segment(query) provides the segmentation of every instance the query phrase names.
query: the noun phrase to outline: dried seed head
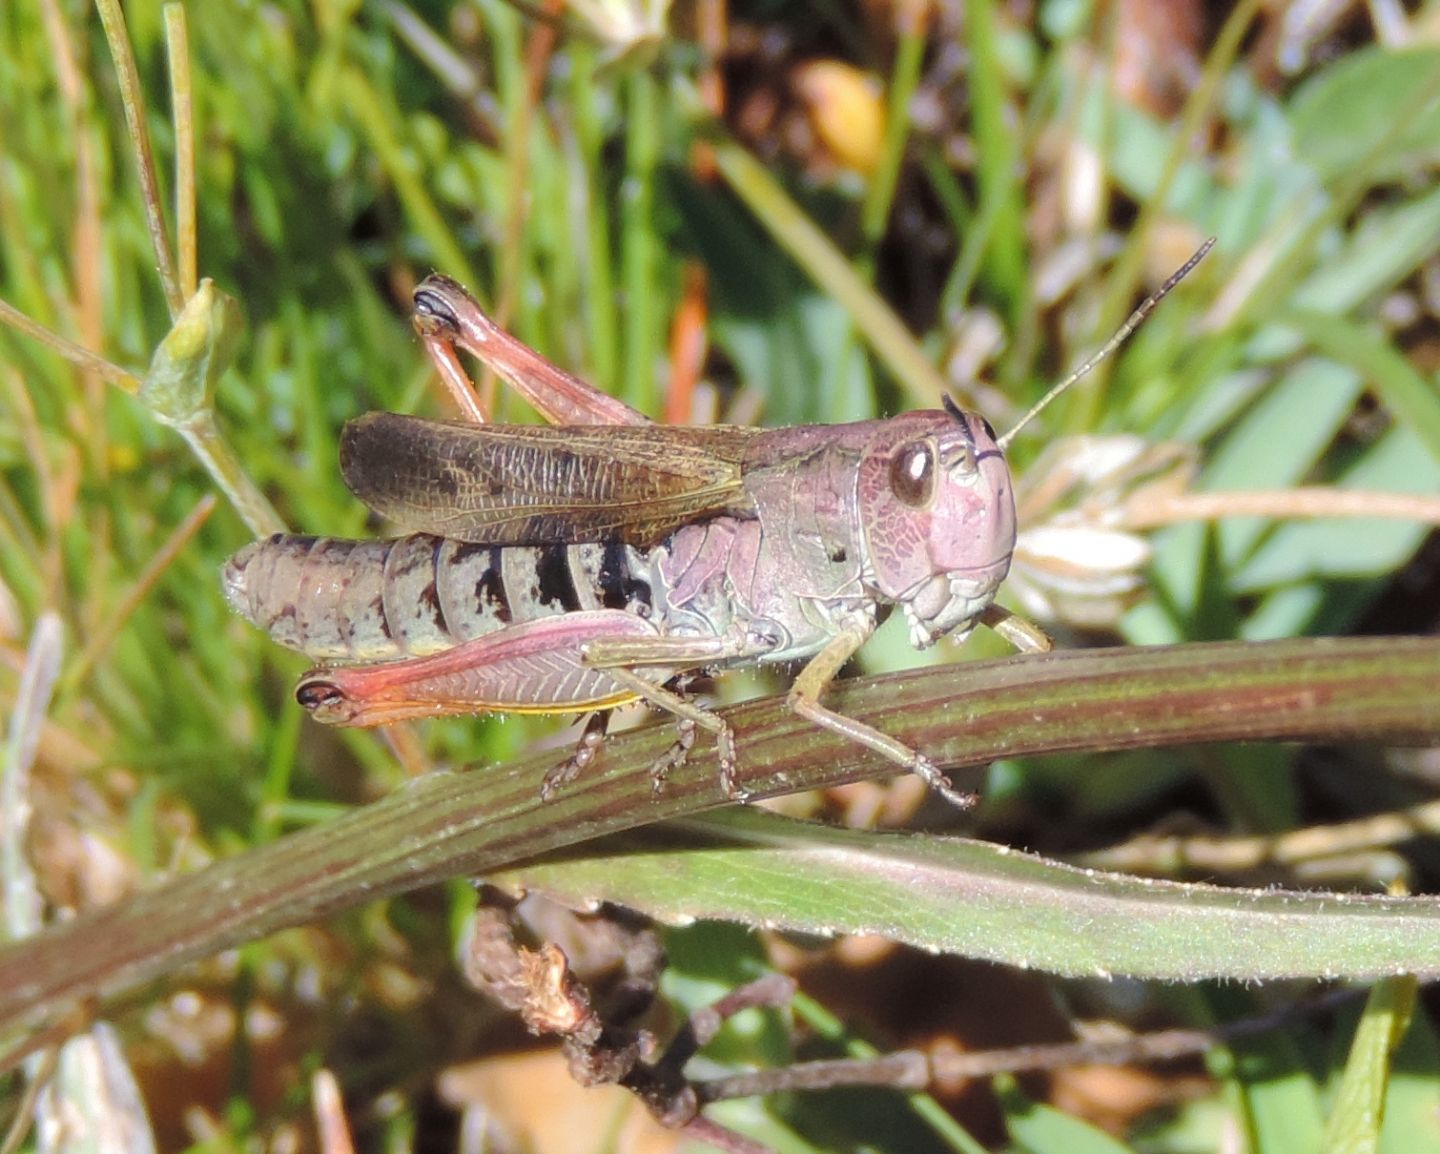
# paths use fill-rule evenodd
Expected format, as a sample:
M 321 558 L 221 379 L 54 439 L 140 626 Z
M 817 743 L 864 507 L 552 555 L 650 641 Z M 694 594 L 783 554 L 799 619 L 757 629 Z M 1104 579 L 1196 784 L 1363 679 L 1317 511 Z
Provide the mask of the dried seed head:
M 1017 514 L 1022 527 L 1016 545 L 1008 586 L 1028 614 L 1043 621 L 1090 629 L 1114 628 L 1123 612 L 1143 594 L 1150 547 L 1144 537 L 1125 528 L 1125 508 L 1151 494 L 1183 492 L 1193 480 L 1197 456 L 1191 447 L 1171 442 L 1153 444 L 1135 436 L 1091 437 L 1066 438 L 1052 444 L 1016 483 Z

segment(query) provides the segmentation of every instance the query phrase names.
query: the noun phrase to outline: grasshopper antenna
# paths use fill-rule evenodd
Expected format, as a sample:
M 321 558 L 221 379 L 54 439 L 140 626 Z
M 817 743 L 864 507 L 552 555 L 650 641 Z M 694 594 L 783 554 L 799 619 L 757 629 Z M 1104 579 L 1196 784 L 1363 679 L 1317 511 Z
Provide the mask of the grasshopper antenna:
M 1086 376 L 1132 334 L 1143 322 L 1159 303 L 1206 255 L 1215 244 L 1215 238 L 1211 237 L 1174 273 L 1153 293 L 1144 300 L 1104 345 L 1063 380 L 1051 389 L 1023 415 L 1013 427 L 997 439 L 996 444 L 1003 452 L 1020 431 L 1059 396 Z

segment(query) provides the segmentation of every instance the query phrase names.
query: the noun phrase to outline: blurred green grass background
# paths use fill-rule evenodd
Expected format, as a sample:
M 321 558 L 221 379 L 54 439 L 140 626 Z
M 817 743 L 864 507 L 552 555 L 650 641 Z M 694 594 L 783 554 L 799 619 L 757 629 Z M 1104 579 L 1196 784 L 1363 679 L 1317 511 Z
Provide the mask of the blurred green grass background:
M 709 71 L 699 6 L 681 6 L 647 43 L 610 43 L 573 10 L 546 53 L 541 24 L 508 3 L 218 3 L 191 7 L 200 270 L 242 303 L 248 329 L 214 400 L 233 454 L 293 529 L 347 537 L 374 531 L 334 466 L 339 427 L 367 409 L 446 414 L 406 318 L 410 288 L 432 268 L 466 281 L 520 337 L 603 388 L 657 415 L 674 400 L 672 334 L 685 306 L 703 304 L 718 409 L 777 424 L 869 418 L 929 399 L 942 377 L 1002 426 L 1096 343 L 1208 234 L 1218 249 L 1122 353 L 1016 446 L 1017 468 L 1063 436 L 1105 431 L 1200 446 L 1200 489 L 1282 490 L 1301 484 L 1432 495 L 1440 489 L 1440 402 L 1434 382 L 1436 252 L 1440 245 L 1440 56 L 1420 15 L 1406 45 L 1379 45 L 1363 14 L 1323 31 L 1292 76 L 1274 63 L 1293 42 L 1254 6 L 1175 6 L 1157 28 L 1125 5 L 950 6 L 733 5 L 728 53 Z M 264 841 L 391 787 L 404 776 L 391 749 L 371 735 L 322 732 L 302 721 L 289 690 L 303 664 L 229 616 L 219 592 L 219 565 L 249 534 L 224 504 L 151 580 L 145 570 L 214 486 L 179 438 L 136 403 L 21 335 L 0 329 L 0 697 L 12 702 L 27 636 L 43 610 L 64 620 L 67 663 L 40 749 L 35 806 L 47 830 L 54 904 L 80 906 L 142 877 Z M 37 321 L 139 373 L 169 328 L 112 68 L 97 19 L 81 5 L 25 0 L 0 12 L 0 296 Z M 1359 518 L 1289 522 L 1248 518 L 1158 532 L 1150 596 L 1116 627 L 1137 643 L 1434 629 L 1437 573 L 1424 522 Z M 1265 748 L 1124 756 L 1004 770 L 992 780 L 990 828 L 1058 851 L 1134 826 L 1180 798 L 1226 829 L 1272 831 L 1375 803 L 1308 769 L 1296 749 Z M 244 969 L 319 967 L 332 950 L 346 955 L 326 992 L 358 998 L 365 1010 L 305 1017 L 295 1068 L 342 1055 L 357 1093 L 402 1082 L 462 1047 L 409 1018 L 422 986 L 445 983 L 446 944 L 415 900 L 334 930 L 256 947 Z M 431 724 L 401 748 L 409 767 L 505 759 L 542 730 L 514 720 Z M 136 1 L 126 11 L 165 189 L 175 186 L 161 6 Z M 221 1148 L 239 1147 L 293 1115 L 296 1101 L 255 1112 L 244 1072 L 233 1074 Z M 1146 1149 L 1188 1149 L 1216 1118 L 1200 1107 L 1174 1112 Z M 354 1022 L 381 1023 L 392 1048 L 366 1066 L 340 1038 Z M 841 145 L 887 106 L 893 111 L 845 166 Z M 873 669 L 917 660 L 894 638 L 867 655 Z M 109 846 L 63 864 L 63 833 Z M 707 112 L 707 81 L 726 88 L 725 116 Z M 457 921 L 470 898 L 459 888 L 438 903 Z M 1326 1065 L 1306 1036 L 1294 1065 Z M 1136 42 L 1152 73 L 1126 72 Z

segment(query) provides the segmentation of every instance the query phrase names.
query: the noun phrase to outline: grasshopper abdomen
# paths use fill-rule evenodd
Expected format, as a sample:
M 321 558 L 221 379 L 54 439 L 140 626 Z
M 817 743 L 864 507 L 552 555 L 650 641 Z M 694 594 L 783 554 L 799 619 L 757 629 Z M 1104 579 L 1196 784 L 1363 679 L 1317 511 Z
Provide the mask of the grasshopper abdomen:
M 653 592 L 645 553 L 617 542 L 573 545 L 513 546 L 477 545 L 426 534 L 382 540 L 354 540 L 281 534 L 245 547 L 228 562 L 223 579 L 227 598 L 234 609 L 283 645 L 319 661 L 391 661 L 437 654 L 511 625 L 587 610 L 615 608 L 646 619 L 651 615 Z

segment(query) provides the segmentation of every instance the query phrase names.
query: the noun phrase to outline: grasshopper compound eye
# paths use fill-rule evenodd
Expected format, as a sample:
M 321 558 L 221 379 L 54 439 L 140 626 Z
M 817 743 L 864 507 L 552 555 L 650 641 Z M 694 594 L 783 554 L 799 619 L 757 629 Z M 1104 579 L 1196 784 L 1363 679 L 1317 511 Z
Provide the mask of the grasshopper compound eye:
M 928 440 L 921 440 L 902 445 L 895 453 L 891 461 L 889 478 L 891 490 L 900 501 L 910 507 L 921 508 L 929 505 L 933 499 L 935 487 L 936 457 L 934 445 Z

